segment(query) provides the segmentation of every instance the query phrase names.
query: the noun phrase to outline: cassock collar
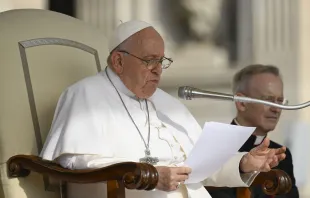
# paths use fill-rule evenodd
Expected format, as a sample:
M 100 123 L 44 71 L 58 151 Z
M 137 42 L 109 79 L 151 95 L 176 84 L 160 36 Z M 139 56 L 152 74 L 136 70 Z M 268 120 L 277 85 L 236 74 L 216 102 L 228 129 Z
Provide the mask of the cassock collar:
M 107 68 L 106 66 L 107 72 L 110 78 L 117 90 L 130 97 L 137 100 L 138 99 L 133 92 L 132 92 L 127 88 L 119 77 L 111 68 L 107 66 Z M 104 73 L 105 75 L 105 70 L 103 71 Z
M 265 138 L 267 136 L 263 136 L 251 135 L 251 138 L 249 138 L 254 140 L 253 144 L 256 145 L 254 146 L 261 144 Z M 236 119 L 236 117 L 233 121 L 233 123 L 235 123 L 237 125 L 241 126 Z

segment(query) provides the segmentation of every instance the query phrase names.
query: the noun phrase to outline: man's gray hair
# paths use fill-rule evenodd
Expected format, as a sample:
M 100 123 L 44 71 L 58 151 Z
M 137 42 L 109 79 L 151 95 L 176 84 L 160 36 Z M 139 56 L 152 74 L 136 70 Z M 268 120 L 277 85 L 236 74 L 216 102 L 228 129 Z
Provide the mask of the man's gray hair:
M 253 64 L 254 65 L 249 65 L 245 67 L 235 74 L 233 80 L 233 86 L 232 90 L 235 95 L 238 92 L 245 92 L 249 81 L 254 75 L 266 73 L 272 74 L 276 76 L 280 76 L 281 77 L 279 69 L 275 66 L 271 65 Z

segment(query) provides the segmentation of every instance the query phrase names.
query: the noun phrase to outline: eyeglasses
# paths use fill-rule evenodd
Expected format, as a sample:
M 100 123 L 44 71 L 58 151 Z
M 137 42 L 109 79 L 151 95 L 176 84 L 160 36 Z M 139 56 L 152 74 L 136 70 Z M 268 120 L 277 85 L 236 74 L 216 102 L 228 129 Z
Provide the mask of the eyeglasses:
M 286 99 L 282 97 L 268 96 L 254 97 L 248 96 L 244 94 L 245 96 L 256 99 L 264 100 L 264 101 L 276 103 L 276 104 L 287 105 L 289 101 Z
M 173 62 L 173 60 L 171 58 L 163 57 L 159 59 L 146 60 L 132 54 L 124 50 L 117 50 L 120 52 L 125 53 L 134 57 L 140 60 L 145 63 L 147 68 L 151 70 L 155 68 L 160 64 L 162 68 L 163 69 L 167 69 Z
M 261 99 L 266 101 L 273 102 L 279 104 L 286 105 L 288 104 L 288 100 L 282 97 L 268 96 L 262 96 Z

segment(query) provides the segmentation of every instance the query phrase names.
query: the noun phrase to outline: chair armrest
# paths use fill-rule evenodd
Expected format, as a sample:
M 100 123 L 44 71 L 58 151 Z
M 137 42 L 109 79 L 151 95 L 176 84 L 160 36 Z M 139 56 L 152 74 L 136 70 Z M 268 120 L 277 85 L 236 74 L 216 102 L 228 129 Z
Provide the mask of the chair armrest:
M 259 185 L 263 187 L 262 188 L 263 192 L 267 195 L 277 195 L 286 194 L 291 190 L 292 186 L 292 182 L 290 176 L 284 171 L 276 169 L 272 169 L 271 171 L 267 172 L 260 172 L 251 185 L 252 186 L 250 187 Z M 250 197 L 249 190 L 249 188 L 239 187 L 237 187 L 238 194 L 238 198 L 241 197 Z M 226 189 L 229 187 L 220 187 L 206 186 L 204 187 L 208 190 L 217 190 Z
M 96 169 L 74 170 L 67 169 L 63 168 L 59 165 L 51 161 L 43 160 L 40 157 L 31 155 L 17 155 L 10 158 L 7 163 L 8 176 L 12 178 L 21 177 L 25 177 L 29 175 L 31 171 L 32 171 L 54 178 L 64 181 L 74 183 L 92 183 L 108 181 L 114 180 L 121 181 L 127 189 L 147 190 L 151 190 L 155 188 L 158 182 L 158 173 L 155 167 L 149 164 L 144 163 L 126 162 L 115 164 L 102 168 Z
M 258 185 L 262 185 L 262 188 L 265 194 L 270 195 L 279 195 L 286 194 L 291 190 L 292 186 L 292 182 L 290 177 L 285 171 L 277 169 L 272 169 L 271 171 L 267 172 L 262 172 L 256 177 L 251 186 Z

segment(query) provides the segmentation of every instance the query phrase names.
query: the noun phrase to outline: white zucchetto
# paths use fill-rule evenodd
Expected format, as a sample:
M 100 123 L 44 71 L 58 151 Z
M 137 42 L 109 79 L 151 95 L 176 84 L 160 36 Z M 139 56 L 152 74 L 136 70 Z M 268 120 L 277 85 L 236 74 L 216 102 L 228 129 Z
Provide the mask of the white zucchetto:
M 138 20 L 132 20 L 120 24 L 114 31 L 111 36 L 109 40 L 109 52 L 111 52 L 119 45 L 128 38 L 134 34 L 148 27 L 152 27 L 152 25 L 146 22 Z

